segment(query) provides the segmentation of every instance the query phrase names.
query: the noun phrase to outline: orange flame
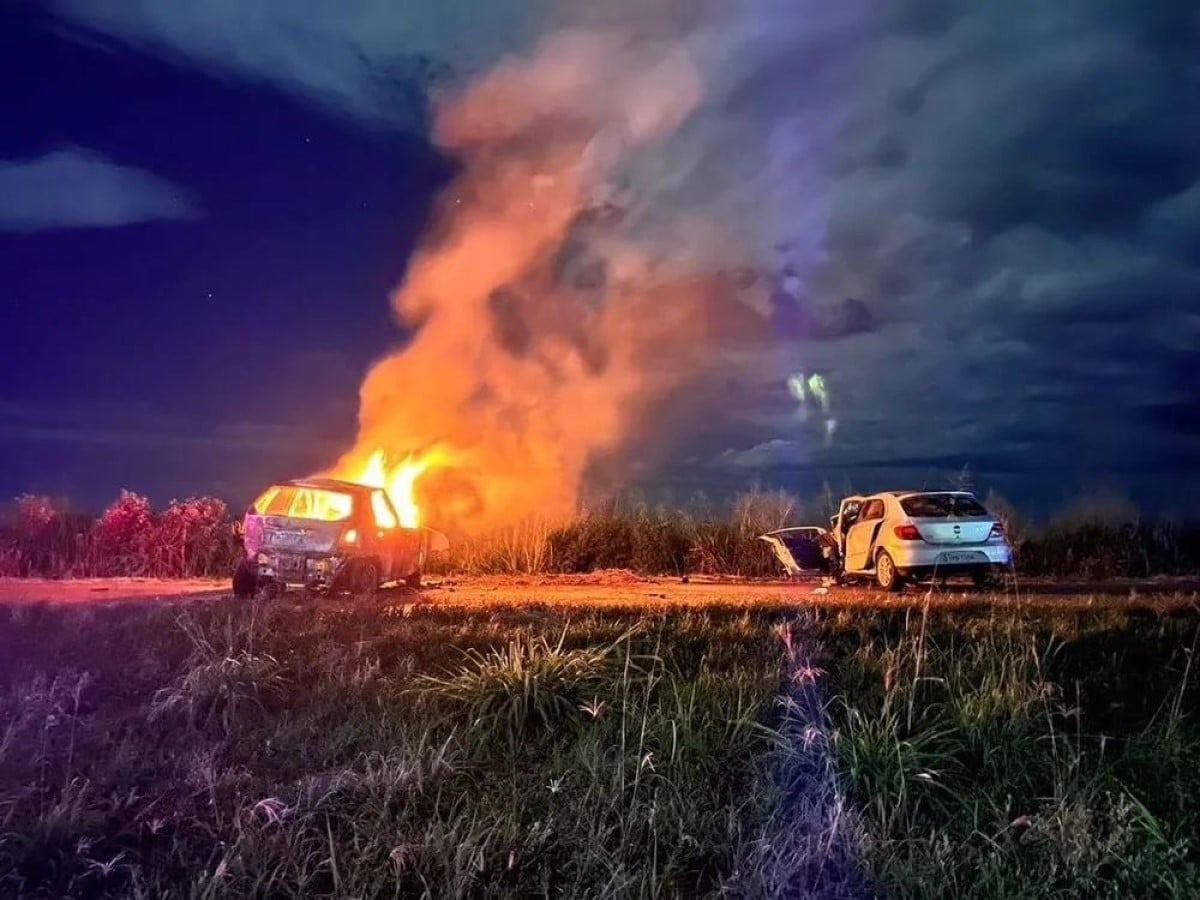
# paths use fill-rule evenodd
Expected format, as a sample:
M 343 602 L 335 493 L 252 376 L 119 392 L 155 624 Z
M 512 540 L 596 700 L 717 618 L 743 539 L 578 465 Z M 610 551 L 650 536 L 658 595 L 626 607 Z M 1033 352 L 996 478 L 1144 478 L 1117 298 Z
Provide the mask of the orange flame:
M 431 467 L 444 462 L 445 454 L 434 450 L 415 458 L 411 453 L 397 464 L 389 467 L 385 450 L 377 449 L 357 469 L 351 468 L 341 476 L 348 480 L 385 490 L 396 510 L 400 526 L 404 528 L 417 528 L 421 523 L 421 511 L 416 494 L 416 480 Z

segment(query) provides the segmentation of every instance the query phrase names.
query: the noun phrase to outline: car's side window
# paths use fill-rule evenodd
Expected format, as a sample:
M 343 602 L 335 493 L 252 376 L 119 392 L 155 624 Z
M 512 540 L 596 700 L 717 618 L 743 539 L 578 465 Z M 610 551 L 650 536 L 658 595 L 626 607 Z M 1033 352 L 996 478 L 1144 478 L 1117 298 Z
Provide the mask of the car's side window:
M 377 527 L 385 529 L 394 529 L 398 524 L 397 519 L 390 502 L 383 490 L 374 490 L 371 495 L 371 504 L 374 517 Z
M 868 502 L 863 510 L 862 521 L 873 521 L 883 517 L 883 504 L 881 500 L 876 499 Z
M 861 505 L 857 503 L 849 503 L 843 509 L 840 519 L 840 523 L 841 531 L 844 533 L 858 521 Z
M 253 502 L 252 507 L 255 513 L 260 515 L 265 514 L 280 492 L 280 487 L 270 487 Z

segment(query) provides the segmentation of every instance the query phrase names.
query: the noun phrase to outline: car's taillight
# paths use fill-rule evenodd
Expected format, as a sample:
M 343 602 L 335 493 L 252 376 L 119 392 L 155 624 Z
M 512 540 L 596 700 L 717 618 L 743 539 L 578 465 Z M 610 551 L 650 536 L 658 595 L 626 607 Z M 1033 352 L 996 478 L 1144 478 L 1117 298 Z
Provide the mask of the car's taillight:
M 357 543 L 358 539 L 358 535 L 357 530 L 353 528 L 348 528 L 343 534 L 341 540 L 342 544 L 347 545 L 353 545 Z
M 914 524 L 903 524 L 895 527 L 894 534 L 898 539 L 907 541 L 922 540 L 919 530 Z
M 1006 536 L 1003 524 L 999 522 L 995 522 L 992 526 L 991 531 L 989 535 L 989 539 L 999 539 L 1003 540 Z

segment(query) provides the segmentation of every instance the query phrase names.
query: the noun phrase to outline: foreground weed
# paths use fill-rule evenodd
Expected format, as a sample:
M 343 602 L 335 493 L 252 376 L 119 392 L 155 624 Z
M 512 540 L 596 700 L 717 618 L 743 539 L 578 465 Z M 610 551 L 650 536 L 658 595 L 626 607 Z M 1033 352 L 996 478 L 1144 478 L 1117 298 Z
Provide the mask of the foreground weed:
M 192 641 L 193 651 L 185 670 L 172 685 L 157 691 L 149 710 L 150 720 L 179 715 L 192 727 L 204 729 L 218 724 L 225 735 L 231 733 L 239 719 L 250 710 L 263 711 L 265 702 L 280 695 L 286 683 L 278 660 L 266 653 L 258 653 L 249 648 L 234 649 L 240 638 L 245 638 L 253 648 L 253 622 L 245 629 L 236 629 L 231 623 L 226 629 L 225 648 L 218 648 L 194 619 L 184 615 L 179 624 Z
M 443 697 L 464 706 L 472 728 L 485 731 L 496 729 L 514 744 L 532 728 L 569 725 L 577 719 L 585 705 L 607 691 L 614 653 L 629 637 L 628 633 L 609 645 L 573 649 L 565 649 L 566 628 L 553 644 L 544 636 L 518 637 L 503 647 L 480 651 L 473 648 L 464 651 L 464 662 L 446 676 L 425 675 L 418 679 L 418 690 Z
M 851 783 L 856 786 L 858 799 L 880 835 L 894 835 L 916 826 L 920 819 L 944 809 L 948 785 L 959 773 L 960 763 L 955 754 L 954 732 L 937 722 L 912 728 L 906 727 L 904 709 L 887 703 L 880 713 L 871 713 L 852 707 L 843 710 L 840 724 L 834 736 L 834 745 L 840 765 Z
M 1190 649 L 1169 648 L 1170 659 L 1183 660 L 1180 684 L 1157 681 L 1158 714 L 1147 723 L 1116 733 L 1096 730 L 1088 716 L 1100 711 L 1111 729 L 1122 720 L 1111 713 L 1116 697 L 1089 684 L 1143 692 L 1148 688 L 1121 671 L 1121 658 L 1095 657 L 1085 679 L 1073 677 L 1064 689 L 1055 676 L 1070 644 L 1020 620 L 964 621 L 949 629 L 924 617 L 904 623 L 898 639 L 886 631 L 840 661 L 838 677 L 847 692 L 833 707 L 839 761 L 850 783 L 852 800 L 863 808 L 872 838 L 864 859 L 887 893 L 918 897 L 1196 897 L 1199 854 L 1195 806 L 1200 784 L 1193 774 L 1200 765 L 1200 743 L 1187 709 L 1193 698 Z M 1102 628 L 1130 628 L 1125 621 Z
M 153 720 L 181 712 L 189 725 L 196 728 L 205 728 L 218 723 L 225 733 L 229 733 L 240 716 L 251 708 L 263 710 L 265 698 L 278 696 L 284 684 L 277 661 L 269 655 L 254 655 L 242 650 L 234 656 L 200 662 L 190 668 L 175 684 L 156 693 L 150 715 Z

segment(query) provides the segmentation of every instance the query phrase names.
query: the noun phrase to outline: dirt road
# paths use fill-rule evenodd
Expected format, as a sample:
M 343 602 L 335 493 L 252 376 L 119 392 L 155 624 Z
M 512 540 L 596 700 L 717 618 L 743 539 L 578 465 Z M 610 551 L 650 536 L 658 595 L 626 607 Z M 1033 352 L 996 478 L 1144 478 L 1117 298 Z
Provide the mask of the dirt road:
M 677 578 L 646 578 L 618 572 L 576 576 L 513 576 L 428 578 L 421 592 L 399 587 L 382 590 L 376 601 L 388 605 L 429 603 L 447 607 L 482 608 L 537 604 L 573 608 L 658 608 L 676 606 L 732 606 L 743 607 L 809 605 L 881 607 L 932 605 L 958 608 L 985 603 L 996 606 L 1047 607 L 1066 610 L 1102 607 L 1200 610 L 1200 579 L 1156 579 L 1097 582 L 1028 581 L 1003 591 L 982 591 L 955 582 L 946 587 L 910 586 L 901 594 L 887 594 L 877 589 L 824 587 L 817 581 L 754 581 L 695 577 L 685 582 Z M 0 604 L 51 603 L 175 602 L 220 597 L 229 594 L 228 580 L 83 579 L 64 581 L 33 579 L 0 579 Z

